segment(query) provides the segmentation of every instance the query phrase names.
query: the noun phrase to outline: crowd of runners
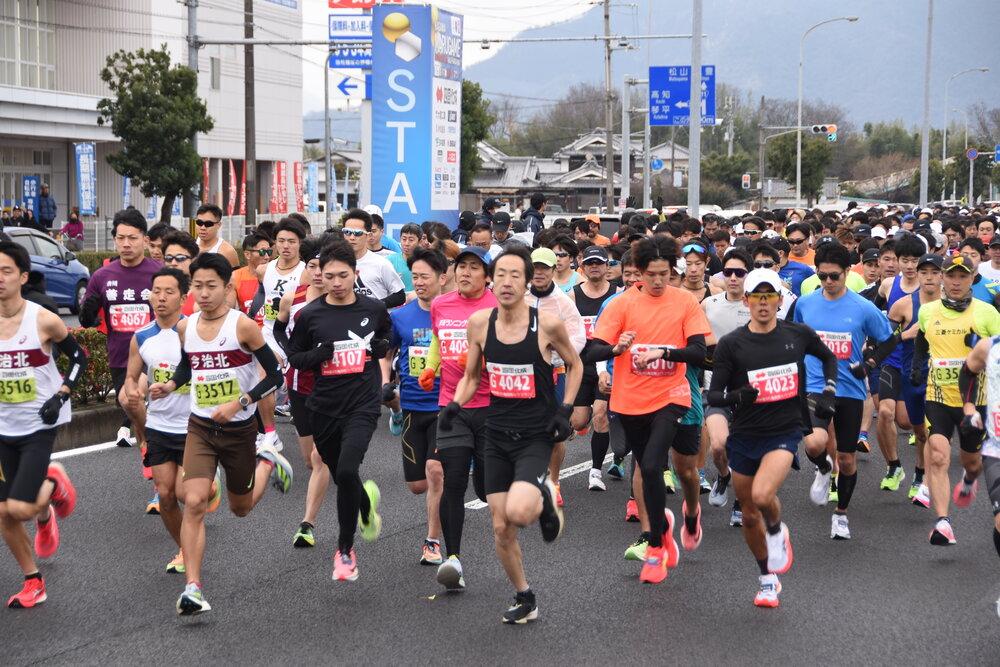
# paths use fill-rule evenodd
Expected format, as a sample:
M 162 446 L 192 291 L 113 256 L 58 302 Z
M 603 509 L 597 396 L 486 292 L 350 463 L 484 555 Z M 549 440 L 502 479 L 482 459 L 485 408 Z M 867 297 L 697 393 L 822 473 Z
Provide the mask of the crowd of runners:
M 570 441 L 590 443 L 589 490 L 603 493 L 622 482 L 625 521 L 639 523 L 635 542 L 621 545 L 626 559 L 640 562 L 639 581 L 656 585 L 703 541 L 703 497 L 740 528 L 757 569 L 752 601 L 759 607 L 778 607 L 782 576 L 794 565 L 794 533 L 782 518 L 781 488 L 791 469 L 808 464 L 814 473 L 808 501 L 830 508 L 830 539 L 849 540 L 853 518 L 859 539 L 874 539 L 850 501 L 862 483 L 898 495 L 926 517 L 930 545 L 954 546 L 959 538 L 950 507 L 969 507 L 983 484 L 992 504 L 994 545 L 1000 553 L 1000 249 L 996 215 L 985 209 L 871 207 L 835 212 L 781 209 L 730 219 L 625 211 L 615 232 L 606 237 L 596 216 L 548 221 L 538 194 L 519 221 L 498 209 L 462 213 L 457 229 L 435 222 L 403 225 L 398 241 L 388 236 L 378 207 L 349 210 L 336 227 L 314 236 L 306 219 L 296 214 L 252 229 L 238 250 L 219 236 L 223 212 L 211 204 L 198 209 L 195 237 L 127 209 L 114 215 L 116 258 L 93 274 L 80 310 L 81 325 L 104 327 L 115 394 L 123 414 L 116 444 L 137 449 L 152 498 L 145 510 L 162 518 L 165 570 L 187 578 L 175 608 L 183 616 L 209 611 L 201 567 L 206 550 L 205 516 L 225 503 L 238 518 L 251 513 L 270 487 L 286 494 L 296 478 L 275 428 L 275 415 L 292 418 L 305 470 L 295 471 L 307 490 L 301 523 L 288 527 L 289 548 L 315 548 L 318 512 L 329 491 L 336 495 L 337 536 L 332 569 L 334 581 L 355 581 L 361 573 L 355 535 L 370 543 L 382 532 L 379 485 L 364 475 L 364 457 L 383 413 L 400 444 L 403 482 L 424 506 L 428 533 L 412 559 L 436 568 L 436 579 L 448 592 L 466 589 L 462 547 L 468 486 L 490 509 L 497 556 L 515 594 L 501 621 L 518 625 L 538 618 L 539 608 L 523 565 L 519 531 L 537 524 L 546 543 L 560 538 L 566 518 L 559 474 Z M 5 542 L 24 574 L 23 589 L 9 598 L 8 608 L 29 608 L 47 600 L 39 565 L 60 546 L 58 523 L 73 515 L 77 493 L 65 468 L 50 459 L 58 427 L 71 421 L 70 395 L 87 374 L 87 355 L 60 317 L 21 297 L 31 260 L 19 245 L 0 241 L 0 524 Z M 885 473 L 880 479 L 859 479 L 858 455 L 884 457 Z M 905 470 L 897 446 L 899 431 L 910 432 L 916 465 Z M 666 506 L 670 494 L 682 495 L 679 515 Z M 958 445 L 958 470 L 952 470 L 952 441 Z

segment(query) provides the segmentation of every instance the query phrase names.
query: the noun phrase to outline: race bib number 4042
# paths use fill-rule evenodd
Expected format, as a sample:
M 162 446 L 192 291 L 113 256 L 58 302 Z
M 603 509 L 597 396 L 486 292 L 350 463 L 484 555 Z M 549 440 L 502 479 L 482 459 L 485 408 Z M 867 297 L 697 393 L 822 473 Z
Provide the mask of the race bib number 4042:
M 799 377 L 797 363 L 787 364 L 748 371 L 748 378 L 751 385 L 759 392 L 755 403 L 766 403 L 789 399 L 795 397 L 799 391 Z
M 498 398 L 519 399 L 531 399 L 536 397 L 534 369 L 531 364 L 520 365 L 512 364 L 487 363 L 487 370 L 489 375 L 490 393 Z

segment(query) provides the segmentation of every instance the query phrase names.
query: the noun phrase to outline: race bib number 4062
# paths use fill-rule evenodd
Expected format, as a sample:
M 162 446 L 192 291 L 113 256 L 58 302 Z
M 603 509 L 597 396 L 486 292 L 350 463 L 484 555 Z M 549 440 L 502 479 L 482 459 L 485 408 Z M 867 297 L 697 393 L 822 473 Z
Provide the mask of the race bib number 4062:
M 766 403 L 789 399 L 795 397 L 799 390 L 799 378 L 797 364 L 792 363 L 748 371 L 748 378 L 750 383 L 759 393 L 755 403 Z
M 520 365 L 512 364 L 487 363 L 487 370 L 489 375 L 490 393 L 498 398 L 519 399 L 531 399 L 536 397 L 534 369 L 531 364 Z
M 134 304 L 114 304 L 109 307 L 110 323 L 112 331 L 124 333 L 133 333 L 145 326 L 150 322 L 150 314 L 149 305 L 142 303 Z

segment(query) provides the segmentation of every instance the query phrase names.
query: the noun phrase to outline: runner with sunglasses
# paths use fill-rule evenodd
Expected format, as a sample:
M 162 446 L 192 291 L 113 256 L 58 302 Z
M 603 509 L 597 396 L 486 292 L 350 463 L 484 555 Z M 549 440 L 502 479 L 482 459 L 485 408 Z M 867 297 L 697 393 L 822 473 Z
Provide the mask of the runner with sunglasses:
M 698 241 L 692 241 L 681 248 L 681 256 L 685 261 L 685 269 L 681 288 L 690 293 L 699 304 L 705 299 L 722 291 L 722 289 L 710 283 L 705 277 L 710 255 L 706 245 Z
M 753 260 L 751 270 L 763 269 L 777 272 L 780 262 L 780 257 L 777 251 L 771 244 L 764 240 L 750 246 L 750 253 Z M 782 298 L 778 313 L 779 319 L 787 319 L 789 313 L 798 297 L 782 283 L 780 293 Z
M 752 265 L 752 261 L 747 253 L 740 249 L 734 249 L 726 255 L 722 272 L 726 291 L 703 300 L 701 304 L 713 332 L 708 338 L 706 386 L 711 386 L 711 364 L 718 341 L 727 334 L 747 324 L 750 320 L 750 311 L 744 297 L 744 281 Z M 728 501 L 728 490 L 731 480 L 731 473 L 726 452 L 726 443 L 729 433 L 729 425 L 732 418 L 732 410 L 728 407 L 708 406 L 705 412 L 705 428 L 713 460 L 718 473 L 709 496 L 709 505 L 723 507 Z M 742 522 L 742 511 L 737 497 L 733 504 L 730 520 L 730 526 L 740 526 Z
M 224 256 L 234 268 L 240 267 L 240 262 L 235 249 L 230 243 L 221 237 L 221 223 L 223 215 L 221 208 L 214 204 L 208 203 L 202 205 L 197 209 L 195 222 L 197 235 L 197 241 L 200 253 L 218 253 Z
M 865 298 L 847 289 L 847 275 L 851 266 L 851 259 L 847 248 L 837 243 L 827 243 L 818 248 L 815 255 L 817 274 L 823 288 L 801 298 L 796 302 L 792 320 L 811 326 L 838 360 L 835 416 L 829 417 L 815 416 L 812 420 L 812 431 L 804 440 L 806 456 L 818 467 L 809 495 L 813 503 L 822 506 L 827 504 L 832 473 L 831 448 L 836 452 L 839 473 L 837 486 L 838 494 L 837 507 L 831 519 L 831 539 L 847 540 L 851 538 L 847 513 L 857 480 L 856 453 L 867 391 L 865 384 L 869 367 L 863 363 L 863 351 L 868 340 L 881 345 L 892 338 L 892 331 L 884 314 Z M 825 387 L 824 369 L 815 357 L 810 356 L 806 358 L 808 400 L 814 404 L 820 400 Z
M 814 406 L 819 417 L 826 418 L 834 414 L 838 370 L 836 358 L 814 331 L 807 326 L 778 319 L 782 285 L 777 272 L 757 268 L 745 278 L 746 299 L 752 316 L 749 323 L 722 337 L 717 344 L 713 360 L 713 373 L 708 398 L 709 405 L 733 408 L 733 422 L 727 444 L 727 452 L 733 476 L 733 486 L 743 510 L 742 530 L 745 540 L 759 567 L 759 589 L 753 604 L 762 607 L 778 607 L 781 588 L 777 575 L 787 572 L 793 563 L 793 552 L 788 528 L 781 520 L 781 506 L 777 494 L 794 462 L 799 443 L 807 429 L 805 422 L 806 354 L 815 356 L 822 361 L 825 385 Z
M 264 296 L 261 286 L 261 280 L 268 264 L 274 255 L 273 240 L 264 234 L 255 231 L 246 236 L 242 244 L 243 254 L 247 264 L 235 270 L 232 279 L 234 290 L 232 307 L 239 309 L 257 322 L 258 326 L 263 326 L 264 318 Z

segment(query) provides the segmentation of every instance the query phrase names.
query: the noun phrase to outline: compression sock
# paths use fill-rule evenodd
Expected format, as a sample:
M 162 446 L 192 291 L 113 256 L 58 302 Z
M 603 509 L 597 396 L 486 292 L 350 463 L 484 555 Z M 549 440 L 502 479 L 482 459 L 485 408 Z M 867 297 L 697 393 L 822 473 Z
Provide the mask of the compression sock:
M 610 445 L 610 432 L 601 433 L 596 431 L 592 434 L 591 441 L 592 463 L 592 469 L 601 470 Z
M 832 466 L 828 459 L 825 451 L 815 456 L 811 455 L 807 453 L 807 457 L 819 470 L 823 474 L 828 474 L 832 470 Z
M 839 512 L 843 512 L 847 510 L 849 504 L 857 481 L 857 471 L 853 475 L 848 475 L 842 472 L 839 476 L 837 485 L 838 493 L 838 499 L 837 508 Z
M 925 472 L 925 469 L 920 467 L 915 467 L 914 472 L 914 484 L 922 484 Z
M 767 525 L 766 530 L 769 535 L 776 535 L 780 533 L 781 527 L 780 520 L 777 524 L 771 525 Z
M 768 567 L 767 560 L 766 558 L 762 559 L 756 561 L 758 565 L 759 569 L 761 575 L 767 575 L 771 572 Z
M 899 459 L 895 459 L 887 462 L 889 468 L 888 475 L 894 474 L 899 467 L 900 469 L 901 463 Z

